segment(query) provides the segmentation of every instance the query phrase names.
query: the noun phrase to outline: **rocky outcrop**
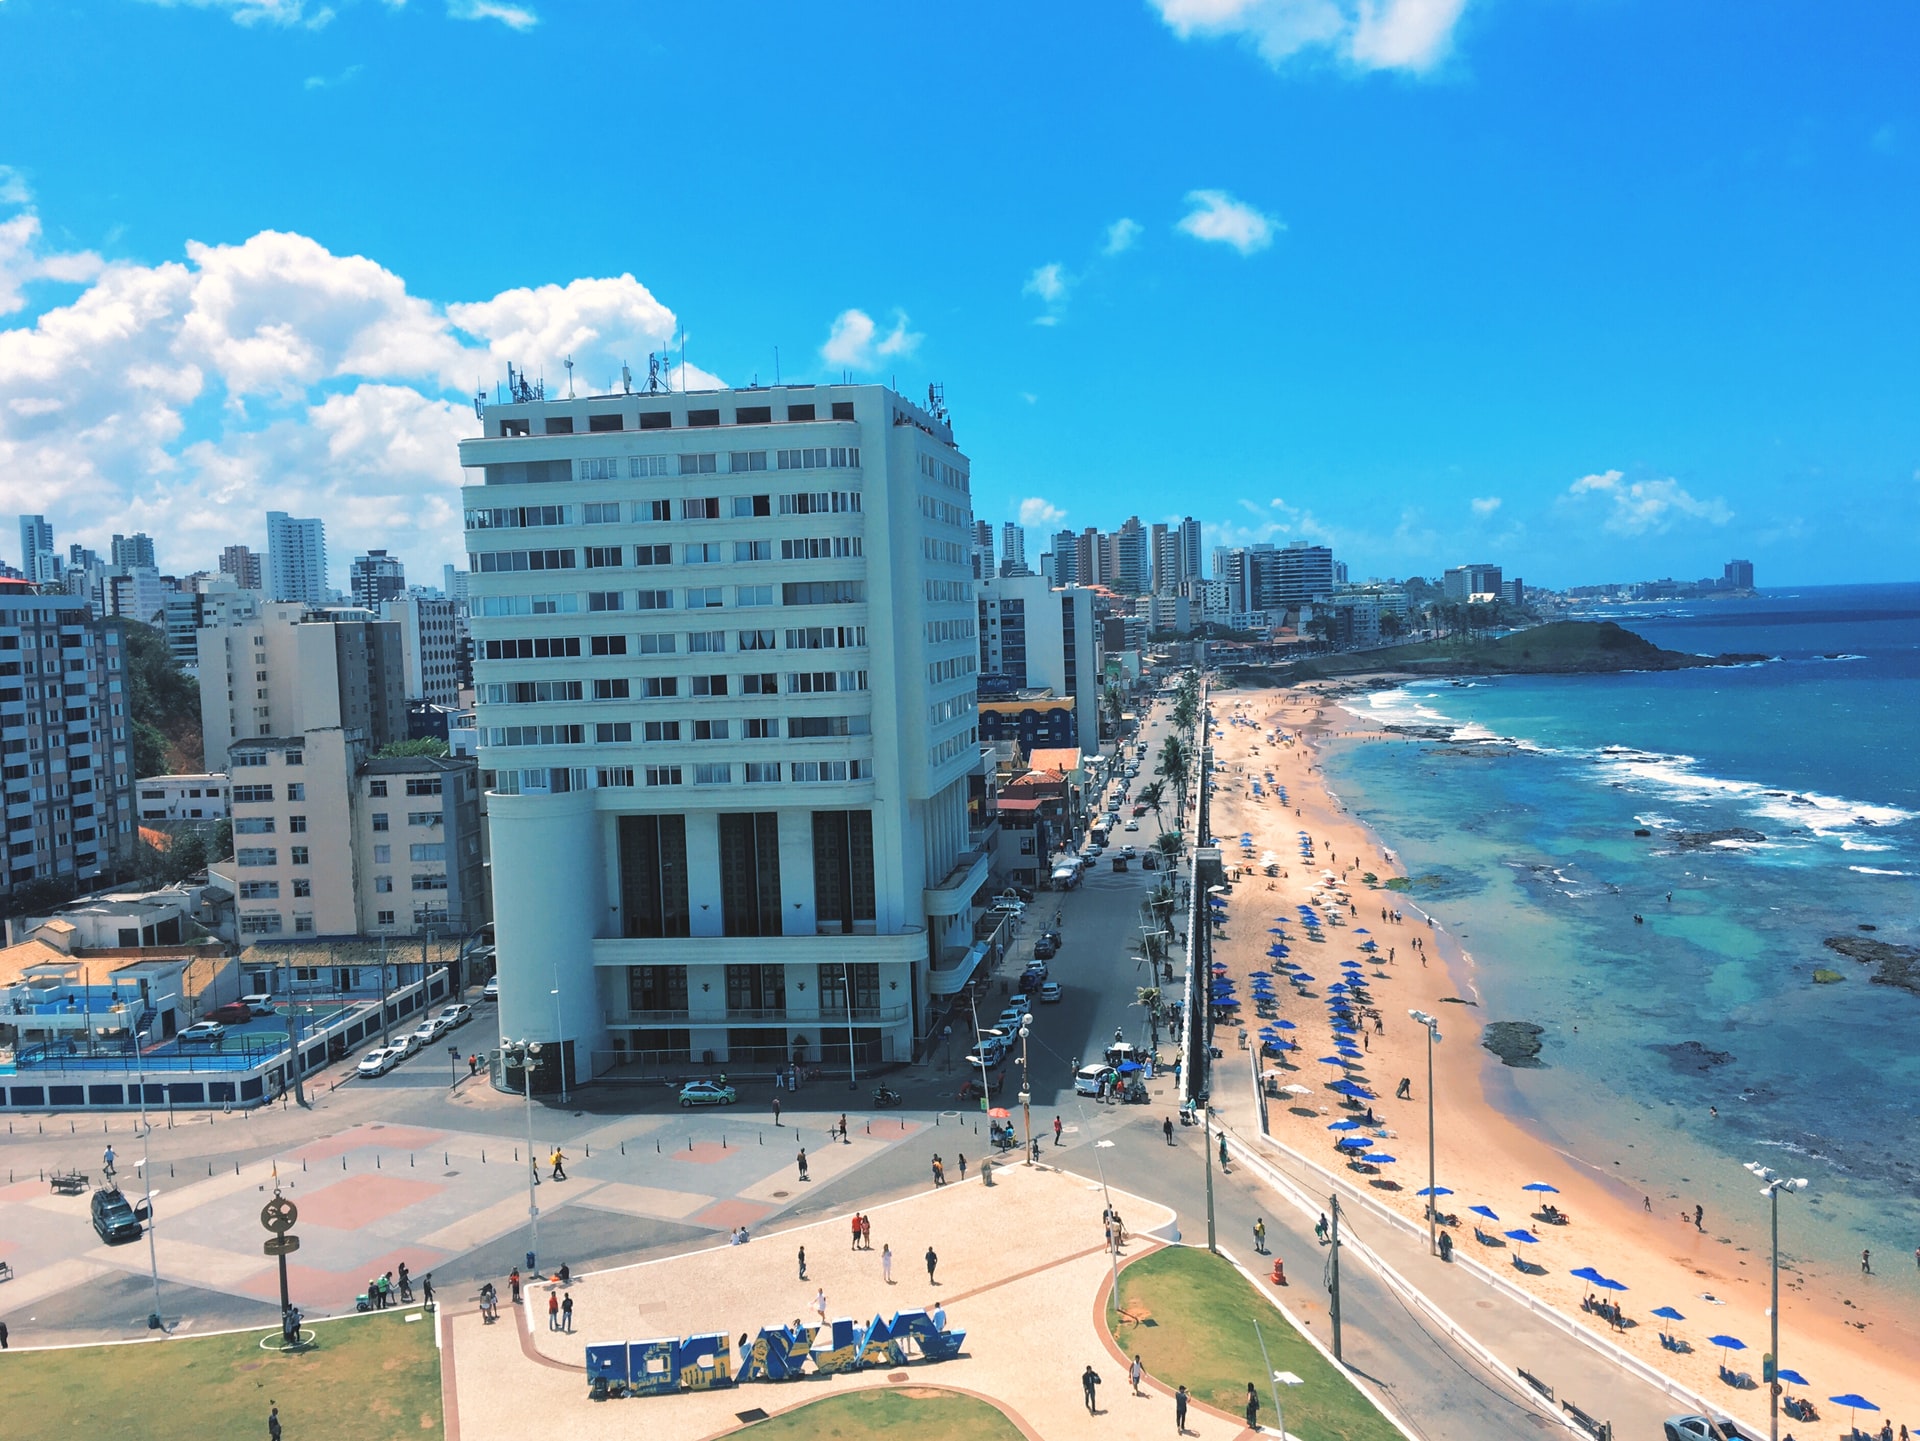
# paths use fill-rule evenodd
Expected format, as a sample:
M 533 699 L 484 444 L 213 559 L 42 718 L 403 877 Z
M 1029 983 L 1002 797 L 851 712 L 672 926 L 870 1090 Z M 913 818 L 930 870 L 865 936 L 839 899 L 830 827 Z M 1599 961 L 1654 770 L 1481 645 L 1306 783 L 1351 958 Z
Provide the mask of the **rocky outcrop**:
M 1703 1075 L 1718 1067 L 1732 1062 L 1734 1058 L 1730 1052 L 1712 1050 L 1699 1040 L 1689 1040 L 1677 1043 L 1655 1045 L 1650 1048 L 1666 1055 L 1676 1070 Z
M 1703 849 L 1723 841 L 1736 841 L 1753 843 L 1766 841 L 1767 837 L 1762 833 L 1745 827 L 1732 827 L 1711 831 L 1682 831 L 1673 833 L 1670 839 L 1678 849 Z
M 1544 1064 L 1539 1058 L 1543 1028 L 1532 1023 L 1503 1021 L 1489 1024 L 1484 1030 L 1482 1042 L 1484 1047 L 1498 1056 L 1506 1066 L 1518 1068 L 1543 1068 Z
M 1827 948 L 1865 964 L 1876 965 L 1878 969 L 1869 979 L 1873 983 L 1906 989 L 1920 995 L 1920 946 L 1882 941 L 1859 936 L 1840 935 L 1826 938 L 1824 944 Z

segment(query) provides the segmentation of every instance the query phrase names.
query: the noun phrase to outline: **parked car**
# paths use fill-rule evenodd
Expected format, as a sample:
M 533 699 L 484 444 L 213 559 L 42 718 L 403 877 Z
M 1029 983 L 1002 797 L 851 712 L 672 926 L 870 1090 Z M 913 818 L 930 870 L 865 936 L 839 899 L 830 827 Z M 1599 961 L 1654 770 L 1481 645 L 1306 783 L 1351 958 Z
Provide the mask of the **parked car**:
M 390 1049 L 397 1051 L 401 1059 L 415 1054 L 420 1048 L 423 1042 L 422 1038 L 417 1031 L 402 1036 L 392 1043 Z
M 257 993 L 242 996 L 237 1003 L 247 1005 L 252 1016 L 257 1017 L 264 1017 L 276 1014 L 276 1007 L 274 999 L 269 993 Z
M 472 1017 L 472 1007 L 464 1003 L 455 1003 L 444 1008 L 440 1014 L 449 1029 L 466 1024 Z
M 1019 978 L 1015 986 L 1017 992 L 1024 995 L 1037 991 L 1044 983 L 1044 975 L 1028 969 Z
M 1668 1418 L 1664 1423 L 1665 1441 L 1753 1441 L 1752 1437 L 1727 1418 L 1714 1423 L 1706 1417 L 1696 1414 L 1686 1414 Z
M 499 992 L 499 985 L 497 975 L 488 980 L 483 988 L 482 997 L 484 1001 L 497 1001 Z
M 181 1044 L 196 1043 L 220 1043 L 228 1028 L 222 1023 L 210 1019 L 198 1022 L 184 1029 L 178 1034 L 177 1039 Z
M 1045 959 L 1036 958 L 1028 963 L 1025 968 L 1025 974 L 1037 976 L 1041 980 L 1045 980 L 1050 973 L 1050 969 Z
M 679 1103 L 684 1109 L 696 1105 L 730 1105 L 735 1103 L 737 1096 L 734 1087 L 708 1081 L 692 1081 L 683 1085 L 679 1093 Z
M 1034 941 L 1033 956 L 1037 959 L 1044 960 L 1052 958 L 1057 952 L 1057 943 L 1050 939 L 1045 934 Z
M 1111 1068 L 1102 1064 L 1094 1063 L 1082 1066 L 1074 1075 L 1074 1089 L 1076 1093 L 1084 1095 L 1098 1095 L 1102 1080 L 1112 1075 Z
M 1041 1002 L 1046 1003 L 1056 1003 L 1061 1001 L 1063 997 L 1063 991 L 1059 982 L 1045 981 L 1039 988 L 1038 994 Z
M 1008 888 L 1009 892 L 1024 902 L 1031 902 L 1034 898 L 1034 892 L 1031 888 L 1020 885 L 1013 885 Z
M 1017 997 L 1009 1001 L 1007 1009 L 1023 1015 L 1031 1009 L 1030 1003 L 1023 997 Z
M 438 1040 L 444 1028 L 436 1018 L 421 1022 L 407 1039 L 413 1042 L 415 1051 Z
M 1004 1057 L 1004 1052 L 997 1048 L 977 1047 L 964 1057 L 962 1063 L 966 1070 L 977 1074 L 983 1069 L 989 1071 L 998 1070 Z
M 91 1214 L 93 1227 L 104 1242 L 111 1244 L 137 1239 L 144 1233 L 141 1217 L 134 1207 L 118 1189 L 97 1190 L 92 1195 Z
M 356 1074 L 363 1078 L 373 1078 L 386 1074 L 401 1058 L 401 1053 L 391 1047 L 379 1046 L 365 1054 L 356 1066 Z
M 1021 1024 L 1025 1019 L 1028 1013 L 1026 1009 L 1016 1010 L 1009 1007 L 996 1018 L 995 1027 L 1010 1032 L 1016 1037 Z M 1013 999 L 1030 1004 L 1029 997 L 1023 993 Z
M 242 1000 L 221 1005 L 208 1012 L 204 1019 L 229 1026 L 245 1024 L 254 1018 L 254 1013 L 251 1007 Z

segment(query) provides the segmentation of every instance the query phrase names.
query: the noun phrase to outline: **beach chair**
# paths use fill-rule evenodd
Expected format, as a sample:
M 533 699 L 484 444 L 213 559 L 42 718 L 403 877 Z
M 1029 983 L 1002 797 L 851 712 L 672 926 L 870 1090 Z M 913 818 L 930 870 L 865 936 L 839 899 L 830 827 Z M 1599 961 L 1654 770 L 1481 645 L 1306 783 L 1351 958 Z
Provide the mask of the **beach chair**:
M 1475 1239 L 1481 1244 L 1490 1247 L 1504 1247 L 1506 1243 L 1503 1238 L 1491 1235 L 1475 1225 L 1474 1230 Z

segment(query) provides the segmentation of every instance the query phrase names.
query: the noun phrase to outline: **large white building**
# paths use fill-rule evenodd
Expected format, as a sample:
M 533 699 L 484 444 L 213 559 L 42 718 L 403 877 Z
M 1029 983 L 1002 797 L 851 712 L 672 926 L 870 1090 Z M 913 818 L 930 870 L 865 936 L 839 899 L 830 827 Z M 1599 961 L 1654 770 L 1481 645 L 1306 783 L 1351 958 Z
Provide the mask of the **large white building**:
M 764 1070 L 781 1061 L 906 1060 L 924 1038 L 932 998 L 964 986 L 990 857 L 967 801 L 980 766 L 975 717 L 976 652 L 968 465 L 943 418 L 878 385 L 826 385 L 527 401 L 486 407 L 483 437 L 462 442 L 480 762 L 487 784 L 503 1036 L 547 1043 L 541 1063 L 563 1054 L 570 1079 L 632 1058 Z
M 1053 737 L 1050 744 L 1076 746 L 1091 753 L 1098 750 L 1101 679 L 1098 631 L 1090 588 L 1051 586 L 1043 576 L 999 576 L 976 585 L 980 667 L 982 674 L 998 676 L 1012 689 L 1047 688 L 1069 703 L 1075 721 L 1073 738 Z M 1009 733 L 989 723 L 988 740 L 1003 739 Z
M 328 598 L 324 524 L 320 519 L 294 518 L 283 512 L 269 511 L 266 516 L 268 541 L 267 592 L 270 600 L 298 602 L 316 606 L 327 604 Z

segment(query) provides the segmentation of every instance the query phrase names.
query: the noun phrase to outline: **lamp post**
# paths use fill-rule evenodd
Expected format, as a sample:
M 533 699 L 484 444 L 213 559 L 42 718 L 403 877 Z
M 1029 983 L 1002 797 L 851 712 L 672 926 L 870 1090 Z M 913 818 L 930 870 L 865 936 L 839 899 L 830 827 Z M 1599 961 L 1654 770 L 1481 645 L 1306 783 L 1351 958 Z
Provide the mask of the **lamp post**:
M 557 955 L 554 968 L 555 986 L 551 992 L 555 1002 L 556 1027 L 554 1045 L 559 1065 L 559 1098 L 562 1104 L 568 1103 L 570 1098 L 567 1087 L 566 1072 L 566 1054 L 562 1038 L 562 1019 Z
M 1033 1145 L 1030 1102 L 1029 1040 L 1032 1017 L 1030 1013 L 1022 1017 L 1019 1033 L 1022 1049 L 1020 1060 L 1022 1075 L 1018 1098 L 1022 1106 L 1025 1130 L 1026 1150 L 1025 1164 L 1031 1166 L 1033 1162 Z
M 144 1200 L 146 1229 L 149 1242 L 150 1268 L 154 1301 L 149 1320 L 149 1329 L 163 1329 L 157 1268 L 157 1246 L 154 1233 L 153 1196 L 148 1138 L 152 1129 L 147 1117 L 144 1075 L 144 1044 L 149 1038 L 150 1032 L 142 1031 L 136 1035 L 137 1079 L 140 1095 L 140 1126 L 142 1141 L 141 1172 L 145 1191 Z
M 529 1166 L 528 1196 L 529 1200 L 528 1211 L 531 1229 L 530 1251 L 537 1255 L 538 1240 L 537 1233 L 539 1211 L 535 1191 L 538 1181 L 538 1163 L 534 1148 L 533 1118 L 531 1104 L 531 1070 L 534 1058 L 541 1053 L 540 1043 L 528 1041 L 509 1041 L 503 1038 L 501 1044 L 503 1063 L 508 1058 L 518 1058 L 522 1072 L 527 1132 L 527 1143 Z
M 1778 1200 L 1782 1191 L 1793 1192 L 1806 1189 L 1809 1183 L 1806 1178 L 1787 1178 L 1758 1163 L 1748 1162 L 1745 1168 L 1763 1181 L 1762 1194 L 1769 1197 L 1771 1212 L 1770 1327 L 1770 1350 L 1773 1372 L 1769 1378 L 1770 1422 L 1769 1429 L 1771 1441 L 1778 1441 L 1778 1416 L 1781 1385 L 1778 1379 L 1781 1363 L 1779 1344 L 1779 1257 Z
M 1433 1045 L 1441 1040 L 1438 1018 L 1426 1012 L 1416 1009 L 1409 1012 L 1410 1017 L 1425 1029 L 1427 1036 L 1427 1079 L 1429 1150 L 1429 1166 L 1428 1209 L 1431 1253 L 1437 1254 L 1437 1179 L 1434 1094 L 1433 1077 Z

